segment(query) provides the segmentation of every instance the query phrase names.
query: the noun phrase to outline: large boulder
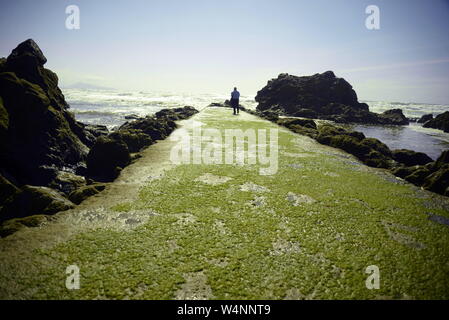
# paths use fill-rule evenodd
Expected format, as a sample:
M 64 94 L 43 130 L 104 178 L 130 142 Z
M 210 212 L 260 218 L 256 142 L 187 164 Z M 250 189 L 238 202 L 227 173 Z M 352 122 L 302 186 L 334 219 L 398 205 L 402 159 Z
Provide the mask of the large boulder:
M 447 111 L 443 113 L 438 115 L 433 119 L 431 119 L 427 121 L 423 124 L 423 127 L 443 130 L 445 132 L 449 132 L 449 111 Z
M 379 123 L 389 125 L 406 125 L 410 124 L 408 119 L 403 113 L 401 109 L 390 109 L 392 110 L 387 110 L 378 116 Z
M 408 121 L 399 109 L 389 110 L 380 115 L 369 111 L 368 104 L 358 102 L 357 95 L 350 84 L 344 78 L 337 78 L 332 71 L 328 71 L 321 74 L 300 77 L 284 73 L 279 75 L 278 78 L 268 81 L 267 85 L 258 92 L 255 99 L 258 103 L 257 110 L 261 112 L 268 111 L 276 111 L 286 115 L 299 117 L 314 118 L 330 120 L 341 123 L 346 123 L 353 122 L 358 123 L 381 124 L 388 124 L 399 125 L 408 124 Z
M 95 180 L 109 182 L 107 181 L 112 181 L 117 178 L 121 170 L 129 164 L 131 160 L 129 150 L 126 144 L 121 140 L 115 140 L 109 137 L 105 137 L 99 137 L 91 149 L 87 157 L 87 163 L 88 175 Z
M 53 166 L 57 169 L 74 168 L 87 157 L 89 140 L 84 129 L 75 119 L 72 113 L 67 110 L 68 106 L 61 91 L 58 86 L 58 78 L 53 72 L 43 67 L 47 60 L 35 42 L 30 39 L 20 44 L 0 65 L 0 166 L 3 170 L 16 179 L 18 184 L 47 185 L 54 178 L 48 175 L 49 171 L 44 168 Z

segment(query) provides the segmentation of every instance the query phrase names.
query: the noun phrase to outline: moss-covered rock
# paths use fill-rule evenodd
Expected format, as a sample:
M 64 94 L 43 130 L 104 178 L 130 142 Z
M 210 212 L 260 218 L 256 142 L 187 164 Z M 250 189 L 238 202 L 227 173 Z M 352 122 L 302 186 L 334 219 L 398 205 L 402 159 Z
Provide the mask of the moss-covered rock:
M 379 152 L 375 150 L 371 150 L 368 154 L 363 155 L 362 159 L 364 163 L 372 167 L 379 168 L 389 168 L 390 166 L 389 159 Z
M 435 172 L 425 178 L 423 185 L 424 188 L 431 191 L 442 194 L 445 194 L 446 189 L 449 187 L 449 165 L 446 164 L 441 167 Z
M 393 169 L 390 171 L 396 176 L 405 179 L 405 177 L 409 176 L 410 175 L 415 171 L 417 170 L 417 166 L 413 167 L 400 166 Z
M 184 106 L 186 107 L 178 108 L 168 109 L 163 109 L 155 113 L 155 117 L 159 119 L 161 118 L 165 118 L 173 121 L 186 119 L 192 116 L 197 113 L 198 113 L 198 110 L 190 106 Z
M 292 126 L 297 125 L 304 127 L 309 128 L 316 130 L 317 130 L 317 126 L 315 122 L 314 121 L 310 119 L 290 118 L 281 118 L 276 122 L 280 125 L 289 128 Z
M 315 139 L 317 137 L 318 131 L 314 129 L 309 127 L 305 127 L 300 125 L 292 125 L 288 128 L 292 131 L 299 134 L 308 136 Z
M 62 192 L 67 195 L 71 193 L 73 191 L 85 185 L 86 183 L 86 179 L 82 176 L 77 175 L 70 172 L 60 171 L 59 171 L 56 176 L 54 180 L 51 182 L 49 186 Z
M 435 163 L 435 167 L 439 168 L 446 164 L 449 164 L 449 150 L 446 150 L 442 152 L 442 153 L 438 158 Z
M 67 199 L 60 193 L 50 188 L 25 185 L 19 193 L 7 201 L 0 212 L 0 221 L 8 220 L 9 219 L 29 216 L 37 214 L 43 214 L 50 215 L 55 213 L 73 208 L 74 204 Z
M 397 149 L 399 150 L 394 150 L 392 151 L 392 155 L 393 159 L 407 166 L 422 165 L 424 165 L 433 161 L 430 157 L 423 153 L 405 149 Z
M 17 46 L 7 58 L 0 70 L 0 166 L 18 181 L 22 185 L 26 184 L 35 185 L 47 185 L 52 180 L 42 179 L 39 168 L 47 166 L 58 169 L 69 168 L 73 169 L 85 160 L 88 152 L 88 146 L 92 145 L 94 140 L 75 119 L 72 113 L 67 110 L 68 105 L 58 85 L 58 78 L 55 73 L 43 67 L 47 60 L 35 42 L 30 39 Z
M 388 146 L 383 143 L 379 140 L 375 138 L 364 138 L 361 142 L 362 144 L 367 146 L 371 149 L 375 150 L 381 154 L 385 157 L 391 158 L 392 154 L 391 150 L 388 147 Z
M 94 184 L 90 185 L 84 186 L 72 192 L 69 196 L 69 200 L 76 204 L 79 204 L 89 197 L 90 197 L 104 190 L 106 186 L 103 184 Z
M 130 153 L 126 144 L 121 140 L 117 140 L 107 137 L 99 137 L 87 156 L 87 163 L 88 175 L 94 179 L 94 180 L 107 182 L 112 181 L 119 175 L 121 169 L 127 166 L 130 162 Z
M 429 128 L 433 128 L 442 130 L 446 132 L 449 132 L 449 111 L 447 111 L 443 113 L 438 115 L 434 118 L 427 121 L 423 124 L 423 127 Z
M 42 225 L 49 220 L 49 216 L 43 215 L 35 215 L 27 217 L 11 219 L 3 222 L 0 226 L 0 237 L 5 237 L 14 233 L 21 229 L 28 227 L 38 227 Z
M 410 174 L 405 177 L 405 181 L 406 180 L 416 185 L 421 186 L 424 182 L 425 180 L 432 172 L 425 167 L 423 166 L 415 166 L 416 170 L 415 170 Z
M 138 130 L 142 132 L 151 137 L 153 141 L 165 139 L 176 127 L 176 123 L 173 121 L 166 118 L 159 118 L 149 116 L 145 117 L 145 118 L 129 122 L 127 122 L 120 127 L 118 131 L 127 130 Z
M 254 113 L 259 115 L 263 118 L 264 118 L 269 121 L 273 122 L 277 122 L 279 119 L 279 114 L 275 112 L 268 110 L 260 112 L 259 113 L 255 112 Z
M 153 142 L 150 136 L 146 134 L 139 130 L 131 129 L 126 130 L 125 128 L 121 130 L 117 131 L 110 134 L 109 137 L 115 140 L 119 141 L 123 141 L 127 146 L 130 152 L 134 153 L 139 151 L 145 147 L 150 146 Z

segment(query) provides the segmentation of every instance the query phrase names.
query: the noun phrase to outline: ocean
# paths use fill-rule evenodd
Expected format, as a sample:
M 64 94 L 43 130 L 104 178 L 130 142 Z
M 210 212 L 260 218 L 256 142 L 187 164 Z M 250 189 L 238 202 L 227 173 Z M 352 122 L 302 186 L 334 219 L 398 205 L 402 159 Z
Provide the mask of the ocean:
M 68 103 L 77 120 L 89 124 L 102 124 L 112 129 L 126 122 L 125 116 L 134 115 L 143 116 L 154 113 L 165 108 L 174 108 L 190 105 L 200 110 L 213 102 L 223 102 L 228 99 L 230 94 L 193 94 L 166 92 L 126 91 L 82 89 L 62 89 Z M 351 129 L 363 132 L 368 137 L 378 138 L 392 149 L 399 149 L 403 148 L 425 153 L 435 160 L 443 150 L 449 149 L 449 134 L 438 130 L 423 128 L 420 124 L 412 123 L 408 126 L 387 126 L 351 125 Z M 362 101 L 369 105 L 371 111 L 379 113 L 389 109 L 400 108 L 408 118 L 418 118 L 425 114 L 432 113 L 436 115 L 449 110 L 449 105 L 376 101 Z M 240 104 L 249 109 L 255 109 L 257 105 L 253 95 L 241 95 Z

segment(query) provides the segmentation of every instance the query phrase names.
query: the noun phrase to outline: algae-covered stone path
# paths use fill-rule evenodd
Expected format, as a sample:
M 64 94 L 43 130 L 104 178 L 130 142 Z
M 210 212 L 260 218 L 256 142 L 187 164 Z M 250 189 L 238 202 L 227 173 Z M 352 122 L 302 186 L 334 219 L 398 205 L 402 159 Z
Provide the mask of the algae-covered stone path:
M 261 175 L 258 168 L 267 166 L 258 163 L 250 165 L 184 164 L 176 165 L 170 161 L 170 152 L 176 143 L 169 139 L 159 142 L 145 150 L 141 159 L 123 170 L 121 176 L 102 193 L 87 200 L 75 209 L 58 214 L 55 219 L 39 227 L 25 229 L 0 240 L 0 298 L 67 299 L 382 299 L 449 299 L 449 227 L 447 223 L 449 205 L 446 198 L 419 189 L 398 179 L 384 171 L 367 167 L 346 153 L 317 143 L 313 140 L 246 113 L 234 117 L 229 109 L 207 108 L 191 119 L 179 122 L 183 130 L 192 130 L 192 123 L 201 123 L 203 128 L 278 129 L 278 171 L 272 175 Z M 66 267 L 76 265 L 80 272 L 80 289 L 71 291 L 66 288 Z M 366 283 L 368 266 L 378 266 L 380 276 L 379 289 L 368 289 Z

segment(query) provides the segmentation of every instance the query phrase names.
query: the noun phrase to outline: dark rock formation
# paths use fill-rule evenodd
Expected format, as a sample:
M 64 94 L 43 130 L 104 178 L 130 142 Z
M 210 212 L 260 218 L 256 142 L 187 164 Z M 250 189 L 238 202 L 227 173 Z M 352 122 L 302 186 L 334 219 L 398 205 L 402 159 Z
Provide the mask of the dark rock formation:
M 22 218 L 16 218 L 6 221 L 0 225 L 0 237 L 5 237 L 14 233 L 23 228 L 30 227 L 38 227 L 40 226 L 49 220 L 49 216 L 43 215 L 35 215 Z
M 18 218 L 38 214 L 50 215 L 55 213 L 73 208 L 74 204 L 68 200 L 61 194 L 51 188 L 25 185 L 18 193 L 8 199 L 3 205 L 0 211 L 0 221 L 2 221 L 13 218 Z
M 433 119 L 433 114 L 427 114 L 425 115 L 424 115 L 416 121 L 418 122 L 416 123 L 424 123 L 428 121 Z
M 166 109 L 161 110 L 155 114 L 156 118 L 161 119 L 161 118 L 165 118 L 172 121 L 186 119 L 199 112 L 196 109 L 190 106 L 186 106 L 182 108 Z
M 107 136 L 100 136 L 91 149 L 87 158 L 87 167 L 88 175 L 95 180 L 105 182 L 114 180 L 118 175 L 122 169 L 130 163 L 131 159 L 130 153 L 137 152 L 159 140 L 165 139 L 176 127 L 175 120 L 179 120 L 186 119 L 199 112 L 192 107 L 187 106 L 182 108 L 166 109 L 162 109 L 153 116 L 149 116 L 125 123 L 116 130 Z
M 105 137 L 99 137 L 91 149 L 87 157 L 88 176 L 97 181 L 104 181 L 108 182 L 113 180 L 118 177 L 120 171 L 130 163 L 130 154 L 127 145 L 121 140 L 115 140 L 109 137 Z
M 27 40 L 16 48 L 0 67 L 0 129 L 1 133 L 0 138 L 0 161 L 2 173 L 14 177 L 13 182 L 17 185 L 31 184 L 36 185 L 47 185 L 54 177 L 55 171 L 65 168 L 76 167 L 78 163 L 84 161 L 88 151 L 88 144 L 90 140 L 82 126 L 75 120 L 73 115 L 67 110 L 68 106 L 60 90 L 57 85 L 58 81 L 57 75 L 42 66 L 46 60 L 41 51 L 33 40 Z
M 31 215 L 50 215 L 73 207 L 74 203 L 68 200 L 67 196 L 79 203 L 88 196 L 101 191 L 104 187 L 94 183 L 92 179 L 100 181 L 111 181 L 117 177 L 121 169 L 130 163 L 131 159 L 137 159 L 136 154 L 131 157 L 130 152 L 136 152 L 160 139 L 167 137 L 176 127 L 174 120 L 186 119 L 199 111 L 191 107 L 162 110 L 155 116 L 143 118 L 125 124 L 117 131 L 110 134 L 106 126 L 83 124 L 75 120 L 59 87 L 57 74 L 43 67 L 47 60 L 34 40 L 30 39 L 18 45 L 6 59 L 0 57 L 0 221 L 17 218 L 2 224 L 0 231 L 1 235 L 9 234 L 20 227 L 34 225 L 38 219 L 25 218 Z
M 381 124 L 400 125 L 406 125 L 410 124 L 408 118 L 406 118 L 401 109 L 390 109 L 392 110 L 387 110 L 382 113 L 382 114 L 378 115 L 378 119 L 379 119 Z
M 270 80 L 266 86 L 257 93 L 256 100 L 258 103 L 257 110 L 261 112 L 270 110 L 279 112 L 284 115 L 300 117 L 323 119 L 331 120 L 341 123 L 347 123 L 351 122 L 373 124 L 398 125 L 408 124 L 408 120 L 399 109 L 389 110 L 380 115 L 375 113 L 370 112 L 367 104 L 358 102 L 357 96 L 351 85 L 347 81 L 342 78 L 337 78 L 332 71 L 328 71 L 321 74 L 300 77 L 287 74 L 281 74 L 275 79 Z
M 449 111 L 447 111 L 443 113 L 438 115 L 433 119 L 431 119 L 427 121 L 423 124 L 423 127 L 443 130 L 445 132 L 449 132 Z
M 86 199 L 104 190 L 106 186 L 103 184 L 92 184 L 94 185 L 90 185 L 84 186 L 72 192 L 69 196 L 69 200 L 76 204 L 80 204 L 82 202 Z
M 145 147 L 150 146 L 153 142 L 150 136 L 143 132 L 139 130 L 133 129 L 122 129 L 112 133 L 108 136 L 115 140 L 124 142 L 128 148 L 129 152 L 134 153 L 138 152 Z
M 312 120 L 308 119 L 290 118 L 282 118 L 277 120 L 277 124 L 290 128 L 293 126 L 297 125 L 317 130 L 317 126 L 316 123 Z
M 316 140 L 321 143 L 324 144 L 341 149 L 349 153 L 354 155 L 368 165 L 373 167 L 382 168 L 390 168 L 392 165 L 390 149 L 380 141 L 374 138 L 367 138 L 360 132 L 346 130 L 327 124 L 318 127 L 318 133 Z
M 405 149 L 400 149 L 398 150 L 393 150 L 392 155 L 393 153 L 393 159 L 408 166 L 423 165 L 433 161 L 430 157 L 423 153 Z

